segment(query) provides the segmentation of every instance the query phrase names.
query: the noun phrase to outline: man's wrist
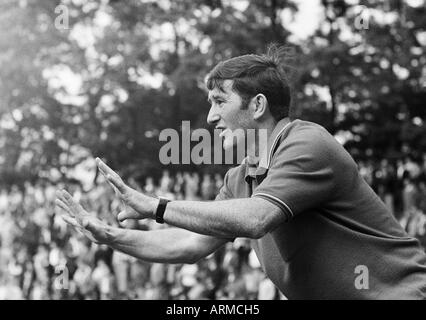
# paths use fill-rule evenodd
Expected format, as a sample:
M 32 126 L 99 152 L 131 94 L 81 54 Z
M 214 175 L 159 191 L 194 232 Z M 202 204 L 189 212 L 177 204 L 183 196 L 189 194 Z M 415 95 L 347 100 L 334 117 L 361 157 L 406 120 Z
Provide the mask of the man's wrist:
M 108 243 L 105 244 L 109 246 L 115 246 L 113 245 L 119 243 L 119 242 L 123 234 L 123 229 L 111 226 L 108 226 L 106 232 L 108 236 Z
M 151 215 L 150 218 L 154 220 L 156 220 L 156 213 L 160 200 L 159 198 L 150 198 L 152 199 L 151 202 L 151 206 L 152 210 L 150 210 Z
M 159 197 L 159 202 L 157 208 L 156 207 L 155 218 L 156 222 L 162 224 L 164 223 L 164 215 L 168 202 L 170 202 L 170 200 L 166 198 L 162 197 Z

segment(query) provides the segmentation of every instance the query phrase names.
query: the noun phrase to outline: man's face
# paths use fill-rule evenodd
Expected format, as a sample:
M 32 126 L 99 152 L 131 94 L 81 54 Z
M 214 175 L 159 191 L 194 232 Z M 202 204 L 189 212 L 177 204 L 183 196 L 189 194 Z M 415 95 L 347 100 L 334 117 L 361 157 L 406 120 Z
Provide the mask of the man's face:
M 208 99 L 211 104 L 211 107 L 206 121 L 210 124 L 214 124 L 216 129 L 221 129 L 220 137 L 223 138 L 223 148 L 226 150 L 232 148 L 236 145 L 244 142 L 244 131 L 250 128 L 254 128 L 254 122 L 250 110 L 247 106 L 242 106 L 242 99 L 232 88 L 233 80 L 225 80 L 223 84 L 223 91 L 218 88 L 214 88 L 208 92 Z

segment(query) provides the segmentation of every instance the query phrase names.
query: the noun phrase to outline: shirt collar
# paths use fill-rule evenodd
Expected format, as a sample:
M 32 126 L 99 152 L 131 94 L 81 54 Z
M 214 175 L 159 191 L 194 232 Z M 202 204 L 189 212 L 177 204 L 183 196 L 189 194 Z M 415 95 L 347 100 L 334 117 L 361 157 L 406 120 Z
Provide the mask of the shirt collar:
M 245 180 L 248 182 L 248 178 L 250 177 L 254 178 L 258 176 L 264 175 L 269 168 L 274 150 L 282 134 L 290 123 L 289 118 L 284 118 L 277 123 L 268 139 L 267 144 L 262 150 L 259 155 L 259 161 L 254 163 L 252 160 L 247 157 L 242 161 L 246 166 Z

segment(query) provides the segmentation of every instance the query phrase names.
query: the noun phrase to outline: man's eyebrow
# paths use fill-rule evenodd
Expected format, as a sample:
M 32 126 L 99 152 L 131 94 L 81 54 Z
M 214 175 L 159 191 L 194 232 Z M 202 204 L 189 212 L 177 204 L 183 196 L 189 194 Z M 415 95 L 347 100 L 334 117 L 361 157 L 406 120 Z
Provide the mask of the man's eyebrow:
M 219 95 L 215 94 L 217 95 L 212 95 L 212 96 L 207 98 L 207 101 L 211 103 L 212 100 L 225 99 L 227 98 L 221 95 Z

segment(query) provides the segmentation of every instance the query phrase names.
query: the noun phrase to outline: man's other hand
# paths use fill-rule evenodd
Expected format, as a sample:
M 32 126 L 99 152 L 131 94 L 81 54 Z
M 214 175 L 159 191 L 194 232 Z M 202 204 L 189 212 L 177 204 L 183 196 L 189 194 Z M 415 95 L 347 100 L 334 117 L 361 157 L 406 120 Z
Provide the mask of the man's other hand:
M 62 219 L 68 224 L 94 242 L 101 244 L 110 244 L 113 240 L 111 234 L 112 227 L 110 226 L 93 215 L 88 213 L 79 203 L 78 204 L 66 190 L 56 191 L 56 196 L 55 205 L 67 214 L 61 214 Z
M 145 195 L 139 192 L 125 184 L 119 175 L 98 158 L 96 158 L 96 162 L 100 172 L 101 172 L 111 186 L 112 186 L 116 193 L 124 203 L 134 210 L 125 210 L 119 213 L 117 217 L 118 221 L 123 221 L 126 219 L 147 219 L 145 218 L 155 219 L 155 213 L 158 203 L 158 199 Z

